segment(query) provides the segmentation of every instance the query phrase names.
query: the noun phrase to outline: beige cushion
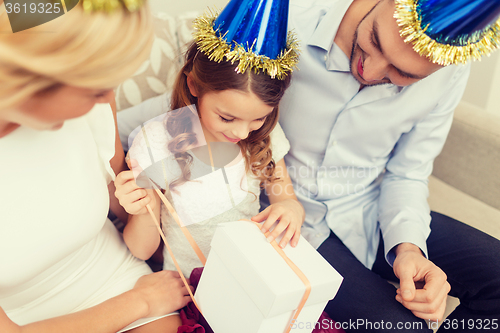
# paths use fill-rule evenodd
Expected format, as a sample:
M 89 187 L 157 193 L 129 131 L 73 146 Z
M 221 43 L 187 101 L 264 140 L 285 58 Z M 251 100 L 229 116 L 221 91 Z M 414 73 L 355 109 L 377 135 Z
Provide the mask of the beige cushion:
M 484 112 L 463 102 L 456 108 L 454 119 L 451 130 L 442 152 L 435 160 L 433 175 L 450 185 L 500 210 L 500 117 Z
M 430 191 L 429 202 L 431 210 L 438 212 L 456 219 L 474 227 L 499 239 L 500 239 L 500 210 L 490 206 L 479 200 L 453 187 L 432 175 L 429 179 L 429 189 Z
M 189 44 L 192 40 L 192 22 L 200 14 L 197 12 L 190 12 L 174 17 L 164 13 L 157 12 L 153 14 L 154 20 L 154 29 L 155 37 L 150 56 L 133 76 L 121 84 L 115 91 L 116 95 L 117 109 L 119 111 L 138 104 L 148 99 L 159 95 L 171 90 L 177 75 L 184 63 L 184 54 Z
M 115 91 L 118 111 L 138 104 L 145 100 L 159 95 L 171 89 L 177 74 L 183 61 L 180 55 L 176 33 L 177 29 L 177 19 L 164 13 L 153 13 L 154 21 L 153 25 L 154 29 L 155 37 L 149 57 L 132 77 L 123 82 Z

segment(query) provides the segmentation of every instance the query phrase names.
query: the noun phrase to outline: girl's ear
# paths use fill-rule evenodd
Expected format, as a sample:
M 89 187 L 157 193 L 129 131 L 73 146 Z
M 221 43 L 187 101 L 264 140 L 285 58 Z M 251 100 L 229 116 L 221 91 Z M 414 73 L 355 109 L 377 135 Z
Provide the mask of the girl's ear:
M 187 78 L 187 84 L 190 92 L 192 96 L 197 97 L 198 97 L 196 86 L 192 77 L 191 73 L 187 73 L 189 74 L 186 74 Z

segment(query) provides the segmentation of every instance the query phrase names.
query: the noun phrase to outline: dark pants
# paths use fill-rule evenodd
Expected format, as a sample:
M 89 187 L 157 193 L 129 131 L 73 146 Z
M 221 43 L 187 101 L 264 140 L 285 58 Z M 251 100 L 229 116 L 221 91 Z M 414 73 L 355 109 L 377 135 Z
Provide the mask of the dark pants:
M 453 332 L 500 332 L 500 241 L 467 225 L 441 214 L 432 211 L 431 232 L 427 242 L 429 259 L 446 273 L 451 287 L 450 295 L 460 298 L 460 304 L 441 326 L 439 333 L 448 329 Z M 337 237 L 332 232 L 329 237 L 318 249 L 319 253 L 345 278 L 336 297 L 329 302 L 325 310 L 332 318 L 348 332 L 431 332 L 426 322 L 416 317 L 395 299 L 396 289 L 387 280 L 398 281 L 384 257 L 383 239 L 380 243 L 375 263 L 371 271 L 361 264 Z

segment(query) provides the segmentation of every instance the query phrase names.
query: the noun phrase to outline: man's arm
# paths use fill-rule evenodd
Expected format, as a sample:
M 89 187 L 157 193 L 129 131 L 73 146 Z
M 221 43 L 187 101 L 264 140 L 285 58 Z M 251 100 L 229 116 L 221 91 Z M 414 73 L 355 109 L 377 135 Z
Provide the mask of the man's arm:
M 416 316 L 426 319 L 441 319 L 444 312 L 444 305 L 449 287 L 446 281 L 446 276 L 440 269 L 427 259 L 426 240 L 430 232 L 430 210 L 427 202 L 428 192 L 428 178 L 432 171 L 433 160 L 441 151 L 453 119 L 453 112 L 460 100 L 467 82 L 469 65 L 457 69 L 448 82 L 449 86 L 432 111 L 415 125 L 411 131 L 402 135 L 398 142 L 386 167 L 386 172 L 382 181 L 379 202 L 379 219 L 384 241 L 386 259 L 393 267 L 396 274 L 400 279 L 403 292 L 399 298 L 404 300 L 403 305 L 413 311 Z M 415 281 L 423 281 L 425 287 L 416 293 Z M 415 309 L 408 302 L 416 302 L 426 304 Z
M 395 259 L 395 247 L 402 243 L 411 243 L 419 247 L 426 258 L 427 256 L 426 240 L 430 231 L 430 209 L 427 202 L 428 192 L 428 178 L 432 172 L 433 160 L 440 153 L 445 142 L 453 119 L 453 113 L 460 100 L 466 85 L 470 66 L 465 66 L 457 69 L 450 77 L 449 85 L 435 105 L 434 109 L 418 122 L 409 132 L 402 134 L 394 148 L 386 167 L 380 189 L 378 217 L 384 240 L 386 260 L 392 265 Z M 424 80 L 416 84 L 426 84 Z M 396 110 L 401 113 L 405 110 Z

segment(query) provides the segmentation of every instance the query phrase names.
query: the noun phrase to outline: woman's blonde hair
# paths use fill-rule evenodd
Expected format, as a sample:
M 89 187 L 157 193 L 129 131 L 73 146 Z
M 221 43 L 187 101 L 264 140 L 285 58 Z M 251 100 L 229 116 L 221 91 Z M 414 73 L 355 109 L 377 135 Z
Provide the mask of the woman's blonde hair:
M 123 8 L 110 13 L 84 13 L 81 3 L 66 14 L 42 25 L 16 33 L 7 33 L 11 28 L 5 12 L 0 14 L 0 111 L 29 99 L 33 95 L 44 90 L 61 84 L 87 88 L 109 89 L 115 87 L 134 73 L 149 53 L 153 38 L 152 23 L 149 6 L 145 5 L 137 11 L 132 13 Z

